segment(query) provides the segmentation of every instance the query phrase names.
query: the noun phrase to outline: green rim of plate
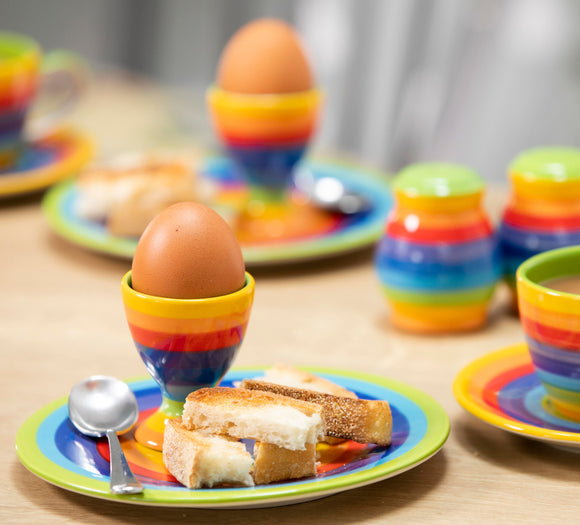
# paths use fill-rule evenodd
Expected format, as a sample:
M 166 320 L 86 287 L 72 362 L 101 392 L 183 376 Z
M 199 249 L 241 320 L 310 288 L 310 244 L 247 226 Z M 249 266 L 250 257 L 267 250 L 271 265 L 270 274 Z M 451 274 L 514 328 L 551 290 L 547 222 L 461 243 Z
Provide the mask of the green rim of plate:
M 450 425 L 448 416 L 442 406 L 431 397 L 415 388 L 400 382 L 371 374 L 318 367 L 299 367 L 313 373 L 333 375 L 388 389 L 406 398 L 420 409 L 426 419 L 426 431 L 424 436 L 412 449 L 393 459 L 369 469 L 295 485 L 260 486 L 248 491 L 230 491 L 222 489 L 206 489 L 187 491 L 173 491 L 146 488 L 142 494 L 120 496 L 109 493 L 109 481 L 100 481 L 72 472 L 54 463 L 43 454 L 36 444 L 36 432 L 47 416 L 67 403 L 68 395 L 47 405 L 32 415 L 20 428 L 16 437 L 16 450 L 21 461 L 26 468 L 41 478 L 59 487 L 98 498 L 129 503 L 170 506 L 225 508 L 258 506 L 268 506 L 268 502 L 282 504 L 315 499 L 378 481 L 408 470 L 433 456 L 444 444 L 449 434 Z M 265 367 L 233 367 L 232 372 L 254 371 L 263 370 Z M 150 378 L 140 377 L 126 381 L 145 380 Z

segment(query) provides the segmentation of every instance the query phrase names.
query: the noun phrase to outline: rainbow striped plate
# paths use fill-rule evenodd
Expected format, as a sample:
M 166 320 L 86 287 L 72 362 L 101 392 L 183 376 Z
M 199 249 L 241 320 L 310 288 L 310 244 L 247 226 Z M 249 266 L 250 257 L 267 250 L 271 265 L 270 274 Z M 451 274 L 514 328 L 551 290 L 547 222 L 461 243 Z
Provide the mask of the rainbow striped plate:
M 460 371 L 454 382 L 453 389 L 455 397 L 463 408 L 485 422 L 502 429 L 522 436 L 565 448 L 580 448 L 580 423 L 566 420 L 551 413 L 545 399 L 545 391 L 536 375 L 525 343 L 520 343 L 485 355 L 477 359 Z
M 389 400 L 393 416 L 393 431 L 392 444 L 388 447 L 363 445 L 350 441 L 321 448 L 321 462 L 316 476 L 299 480 L 253 487 L 234 487 L 191 490 L 179 484 L 164 468 L 160 452 L 147 449 L 136 443 L 131 432 L 121 437 L 122 445 L 133 470 L 144 486 L 144 493 L 136 495 L 114 495 L 109 492 L 108 444 L 105 439 L 95 440 L 82 435 L 73 427 L 68 417 L 67 396 L 52 402 L 31 416 L 21 427 L 16 438 L 17 453 L 24 466 L 41 478 L 64 489 L 98 498 L 137 504 L 207 508 L 252 508 L 278 506 L 317 499 L 389 478 L 415 467 L 433 456 L 444 445 L 449 432 L 449 419 L 442 407 L 427 395 L 408 385 L 373 375 L 323 368 L 307 369 L 353 391 L 362 398 Z M 161 399 L 160 390 L 151 378 L 139 378 L 127 382 L 138 398 L 142 420 L 156 409 Z M 222 382 L 225 387 L 243 379 L 262 376 L 262 368 L 240 368 L 230 371 Z
M 350 215 L 337 215 L 328 231 L 318 232 L 299 238 L 286 238 L 262 244 L 241 244 L 246 265 L 254 267 L 292 263 L 341 255 L 371 246 L 381 237 L 386 219 L 393 202 L 389 180 L 386 174 L 342 161 L 314 159 L 304 162 L 315 178 L 334 177 L 341 181 L 348 189 L 359 193 L 370 202 L 370 210 Z M 131 259 L 137 244 L 137 238 L 116 236 L 110 233 L 104 224 L 81 218 L 75 210 L 75 203 L 78 197 L 74 181 L 66 181 L 49 190 L 43 200 L 43 211 L 52 229 L 63 238 L 73 243 L 97 252 L 122 258 Z M 218 188 L 212 207 L 227 217 L 236 211 L 248 187 L 234 171 L 230 162 L 223 157 L 216 156 L 207 158 L 202 169 L 203 175 L 214 182 Z

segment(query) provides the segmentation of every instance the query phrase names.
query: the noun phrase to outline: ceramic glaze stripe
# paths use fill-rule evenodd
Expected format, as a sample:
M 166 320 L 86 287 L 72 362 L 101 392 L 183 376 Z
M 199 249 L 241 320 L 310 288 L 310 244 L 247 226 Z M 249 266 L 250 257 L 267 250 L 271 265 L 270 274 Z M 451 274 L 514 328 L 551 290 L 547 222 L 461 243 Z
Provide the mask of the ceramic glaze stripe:
M 241 325 L 235 325 L 222 330 L 216 330 L 208 332 L 190 332 L 168 333 L 149 330 L 135 326 L 129 323 L 129 327 L 133 338 L 136 343 L 154 349 L 175 352 L 197 352 L 218 349 L 223 347 L 241 343 L 247 328 L 247 324 Z
M 395 261 L 387 257 L 383 257 L 380 250 L 375 259 L 375 264 L 380 282 L 387 287 L 413 293 L 426 292 L 442 293 L 447 292 L 475 290 L 490 286 L 494 287 L 500 275 L 499 261 L 493 261 L 491 254 L 486 259 L 460 264 L 450 265 L 442 264 L 418 263 L 414 264 L 410 261 Z
M 297 93 L 262 95 L 242 94 L 230 92 L 214 87 L 208 90 L 207 97 L 210 106 L 232 113 L 237 113 L 244 116 L 261 117 L 275 114 L 284 119 L 291 115 L 303 113 L 308 110 L 317 109 L 320 104 L 322 97 L 321 91 L 316 89 Z
M 574 326 L 578 316 L 573 313 L 563 312 L 556 312 L 531 305 L 523 300 L 521 300 L 519 305 L 520 317 L 525 319 L 525 323 L 538 323 L 538 329 L 543 331 L 544 327 L 548 330 L 570 331 L 570 326 Z
M 471 261 L 475 264 L 493 252 L 499 258 L 496 236 L 466 242 L 461 244 L 439 245 L 416 243 L 408 240 L 396 239 L 384 236 L 377 247 L 377 257 L 388 257 L 395 260 L 413 263 L 423 262 L 427 263 L 436 262 L 447 264 L 454 264 Z
M 531 181 L 525 178 L 516 176 L 511 179 L 516 195 L 532 199 L 538 199 L 540 202 L 544 199 L 568 200 L 580 198 L 580 180 L 571 180 L 555 182 L 554 180 L 537 180 Z
M 246 285 L 239 290 L 228 295 L 201 299 L 173 299 L 149 296 L 136 291 L 130 287 L 131 270 L 122 277 L 121 288 L 125 310 L 135 310 L 143 314 L 165 318 L 186 319 L 207 319 L 212 317 L 221 318 L 231 315 L 237 316 L 244 313 L 252 307 L 255 284 L 253 277 L 246 271 Z
M 34 95 L 38 86 L 34 79 L 23 79 L 22 85 L 19 85 L 17 89 L 11 92 L 0 93 L 0 111 L 20 111 L 29 105 L 31 99 Z
M 147 369 L 160 386 L 165 396 L 174 401 L 183 402 L 188 394 L 199 388 L 215 386 L 221 379 L 230 367 L 240 347 L 240 343 L 207 351 L 199 351 L 169 352 L 149 348 L 136 343 L 139 353 Z
M 566 375 L 575 376 L 573 369 L 574 365 L 580 366 L 580 352 L 576 351 L 571 352 L 565 349 L 545 344 L 526 336 L 528 347 L 533 353 L 534 362 L 539 366 L 553 373 L 557 372 Z M 577 377 L 578 371 L 575 372 Z
M 520 316 L 522 325 L 527 334 L 533 339 L 546 344 L 573 352 L 580 352 L 580 332 L 573 332 L 569 329 L 561 329 L 542 324 L 542 323 L 524 316 Z
M 259 122 L 251 121 L 232 122 L 231 118 L 222 118 L 214 123 L 219 135 L 224 138 L 232 138 L 236 140 L 247 140 L 256 141 L 264 143 L 276 143 L 280 141 L 284 142 L 299 136 L 305 137 L 307 139 L 313 134 L 317 127 L 317 123 L 313 117 L 309 117 L 283 122 L 273 122 L 263 121 Z
M 576 210 L 576 213 L 568 216 L 563 214 L 559 216 L 545 217 L 539 216 L 535 214 L 519 212 L 511 208 L 507 208 L 502 219 L 505 223 L 520 229 L 531 230 L 548 233 L 550 232 L 555 233 L 554 230 L 562 229 L 580 231 L 580 209 Z
M 403 303 L 410 303 L 428 305 L 451 305 L 455 306 L 476 303 L 483 303 L 488 301 L 493 293 L 495 286 L 488 286 L 474 289 L 462 290 L 451 290 L 439 293 L 430 291 L 428 294 L 420 291 L 414 292 L 404 289 L 393 288 L 383 284 L 380 284 L 384 294 L 387 294 L 392 300 Z
M 496 398 L 489 390 L 489 385 L 496 380 L 496 376 L 512 369 L 524 370 L 533 371 L 533 366 L 530 361 L 525 345 L 518 345 L 517 347 L 513 347 L 499 356 L 485 356 L 462 371 L 458 378 L 463 380 L 463 376 L 468 376 L 467 393 L 471 401 L 476 403 L 487 410 L 490 402 L 495 406 L 494 412 L 497 412 L 497 404 L 494 405 Z M 460 385 L 456 380 L 455 390 Z
M 146 314 L 133 309 L 126 308 L 126 317 L 129 324 L 137 328 L 170 334 L 187 333 L 196 333 L 211 332 L 218 329 L 225 329 L 235 326 L 246 325 L 250 317 L 251 309 L 248 308 L 243 311 L 233 313 L 221 316 L 189 319 L 183 318 L 175 319 L 175 318 L 155 316 Z
M 388 221 L 385 229 L 385 233 L 394 237 L 409 241 L 428 244 L 447 243 L 458 243 L 469 242 L 491 236 L 494 231 L 488 221 L 481 220 L 464 225 L 460 225 L 449 228 L 433 228 L 420 222 L 417 224 L 408 225 L 403 222 L 392 221 Z
M 501 372 L 497 371 L 493 373 L 493 377 L 485 384 L 481 392 L 481 398 L 483 403 L 496 414 L 504 414 L 499 402 L 499 394 L 504 387 L 515 379 L 524 374 L 533 373 L 533 366 L 529 364 L 525 365 L 517 366 L 514 361 L 510 362 L 501 362 L 504 366 Z
M 222 139 L 228 144 L 233 146 L 248 147 L 272 146 L 281 147 L 290 147 L 301 146 L 309 140 L 314 130 L 314 124 L 308 128 L 296 132 L 277 135 L 272 135 L 260 137 L 249 137 L 244 135 L 228 134 L 226 131 L 222 132 Z
M 569 245 L 580 244 L 580 231 L 571 231 L 559 230 L 554 232 L 550 232 L 517 228 L 511 225 L 505 223 L 501 223 L 499 230 L 502 248 L 510 250 L 513 254 L 516 250 L 522 250 L 526 253 L 530 253 L 534 254 L 553 249 Z

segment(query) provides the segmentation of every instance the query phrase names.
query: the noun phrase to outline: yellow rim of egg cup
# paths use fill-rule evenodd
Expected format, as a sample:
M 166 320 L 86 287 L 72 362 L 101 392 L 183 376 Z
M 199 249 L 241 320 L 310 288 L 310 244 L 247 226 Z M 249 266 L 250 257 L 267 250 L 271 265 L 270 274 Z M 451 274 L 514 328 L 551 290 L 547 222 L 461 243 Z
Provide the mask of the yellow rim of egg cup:
M 294 93 L 270 94 L 249 94 L 229 92 L 213 85 L 207 92 L 207 100 L 211 107 L 221 113 L 234 113 L 246 116 L 256 117 L 273 116 L 278 115 L 284 117 L 314 111 L 319 107 L 322 99 L 322 90 L 316 89 Z
M 220 316 L 247 310 L 253 300 L 255 285 L 254 279 L 247 271 L 245 275 L 245 284 L 241 289 L 233 293 L 214 297 L 195 299 L 175 299 L 148 295 L 132 289 L 131 280 L 132 271 L 130 270 L 123 277 L 121 285 L 123 300 L 127 308 L 146 314 L 161 317 L 179 319 L 188 319 Z

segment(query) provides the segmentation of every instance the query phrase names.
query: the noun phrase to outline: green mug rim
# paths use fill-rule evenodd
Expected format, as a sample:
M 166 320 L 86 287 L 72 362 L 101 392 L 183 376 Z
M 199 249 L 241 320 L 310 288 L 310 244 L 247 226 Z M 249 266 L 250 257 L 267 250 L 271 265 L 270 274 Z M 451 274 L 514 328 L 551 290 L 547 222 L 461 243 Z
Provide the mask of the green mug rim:
M 0 31 L 0 52 L 1 52 L 7 49 L 11 51 L 11 56 L 3 58 L 1 61 L 3 65 L 5 65 L 11 62 L 18 62 L 25 58 L 31 54 L 40 54 L 41 48 L 37 41 L 30 37 L 15 32 L 5 31 Z
M 559 295 L 579 298 L 580 294 L 576 294 L 553 289 L 540 283 L 553 279 L 561 277 L 576 276 L 580 277 L 580 246 L 569 246 L 550 250 L 535 255 L 521 263 L 516 272 L 516 280 L 529 287 L 531 287 Z

